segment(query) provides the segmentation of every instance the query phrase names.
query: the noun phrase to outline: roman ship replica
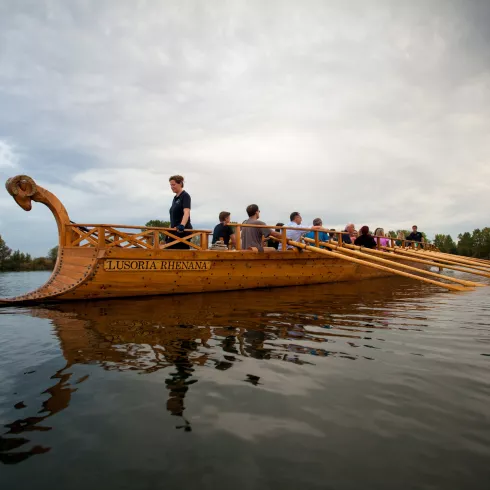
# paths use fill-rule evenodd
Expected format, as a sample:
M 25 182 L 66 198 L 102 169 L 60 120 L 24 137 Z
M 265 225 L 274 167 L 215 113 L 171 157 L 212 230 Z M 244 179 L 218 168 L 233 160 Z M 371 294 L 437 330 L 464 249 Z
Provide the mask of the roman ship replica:
M 209 248 L 210 230 L 193 230 L 186 236 L 179 235 L 176 229 L 112 224 L 73 223 L 61 201 L 55 195 L 40 186 L 29 176 L 19 175 L 7 180 L 6 189 L 21 208 L 30 212 L 33 201 L 46 205 L 51 211 L 57 224 L 59 237 L 58 257 L 51 277 L 43 286 L 29 293 L 10 298 L 0 298 L 0 306 L 37 303 L 190 293 L 276 287 L 365 280 L 393 275 L 400 275 L 442 287 L 452 291 L 461 291 L 485 284 L 429 271 L 433 268 L 454 270 L 490 278 L 490 261 L 465 258 L 441 253 L 430 245 L 414 249 L 416 244 L 404 242 L 398 247 L 392 238 L 391 247 L 381 247 L 378 240 L 378 251 L 342 243 L 342 232 L 330 232 L 338 237 L 335 242 L 320 242 L 316 231 L 314 239 L 305 239 L 301 242 L 290 241 L 287 236 L 288 227 L 281 227 L 282 251 L 270 250 L 242 250 L 240 233 L 245 224 L 235 224 L 236 246 L 234 250 Z M 189 250 L 173 249 L 172 245 L 180 242 L 188 244 Z

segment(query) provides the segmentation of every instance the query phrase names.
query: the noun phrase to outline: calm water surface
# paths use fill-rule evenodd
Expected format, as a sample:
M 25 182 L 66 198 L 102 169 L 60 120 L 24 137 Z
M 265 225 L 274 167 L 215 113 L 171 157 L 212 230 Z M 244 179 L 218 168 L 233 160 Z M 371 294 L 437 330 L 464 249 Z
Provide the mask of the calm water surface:
M 65 304 L 56 306 L 0 309 L 0 488 L 11 489 L 330 489 L 489 489 L 490 481 L 490 287 L 456 295 L 407 280 L 394 278 L 343 284 L 212 294 Z M 17 295 L 46 281 L 47 273 L 0 273 L 0 296 Z

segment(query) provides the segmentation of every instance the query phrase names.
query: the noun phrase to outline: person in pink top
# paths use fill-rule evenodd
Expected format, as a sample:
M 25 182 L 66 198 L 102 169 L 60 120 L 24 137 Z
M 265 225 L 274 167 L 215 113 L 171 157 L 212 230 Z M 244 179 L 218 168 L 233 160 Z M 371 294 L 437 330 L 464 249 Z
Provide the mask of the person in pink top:
M 377 228 L 374 233 L 376 242 L 378 245 L 378 239 L 379 241 L 379 245 L 382 247 L 389 247 L 391 246 L 390 239 L 384 236 L 384 229 L 382 228 Z M 376 237 L 380 237 L 379 239 Z

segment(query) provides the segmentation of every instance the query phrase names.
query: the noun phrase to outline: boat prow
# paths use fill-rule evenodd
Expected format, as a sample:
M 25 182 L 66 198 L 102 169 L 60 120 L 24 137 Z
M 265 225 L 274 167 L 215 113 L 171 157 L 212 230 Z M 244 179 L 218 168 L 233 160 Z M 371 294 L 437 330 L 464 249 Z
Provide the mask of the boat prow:
M 71 224 L 67 211 L 59 199 L 49 191 L 37 185 L 31 177 L 24 175 L 18 175 L 7 180 L 6 185 L 7 190 L 21 208 L 27 211 L 31 210 L 33 201 L 46 205 L 52 212 L 58 227 L 59 239 L 58 256 L 52 273 L 48 281 L 41 287 L 31 292 L 10 298 L 0 298 L 0 305 L 20 304 L 50 300 L 54 300 L 58 297 L 80 286 L 91 277 L 94 272 L 97 254 L 97 249 L 79 248 L 74 250 L 64 249 L 63 236 L 66 232 L 67 226 Z

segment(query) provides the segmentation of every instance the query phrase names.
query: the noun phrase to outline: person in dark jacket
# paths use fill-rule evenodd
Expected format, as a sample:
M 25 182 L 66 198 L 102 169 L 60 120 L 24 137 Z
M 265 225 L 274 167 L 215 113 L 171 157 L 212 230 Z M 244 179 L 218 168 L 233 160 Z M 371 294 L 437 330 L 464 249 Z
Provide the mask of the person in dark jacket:
M 355 239 L 354 244 L 354 245 L 361 246 L 368 248 L 376 248 L 376 242 L 372 235 L 370 234 L 368 226 L 363 226 L 360 230 L 360 235 Z

